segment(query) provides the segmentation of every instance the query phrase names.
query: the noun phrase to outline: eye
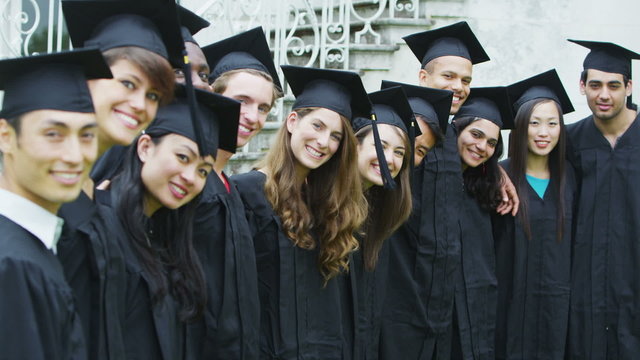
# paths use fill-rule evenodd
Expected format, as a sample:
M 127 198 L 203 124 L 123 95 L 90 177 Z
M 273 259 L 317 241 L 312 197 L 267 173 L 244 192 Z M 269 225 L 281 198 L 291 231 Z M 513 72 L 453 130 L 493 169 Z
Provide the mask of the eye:
M 424 148 L 420 147 L 421 148 L 416 149 L 417 154 L 422 157 L 426 156 L 427 152 Z
M 154 92 L 150 92 L 146 94 L 146 97 L 150 100 L 154 102 L 159 102 L 160 100 L 160 96 L 158 93 Z
M 454 77 L 450 74 L 443 74 L 442 76 L 447 79 L 451 79 Z
M 549 122 L 549 126 L 552 126 L 553 127 L 558 125 L 559 123 L 554 121 L 550 121 L 552 122 Z
M 44 133 L 45 137 L 46 137 L 52 140 L 59 140 L 63 137 L 62 133 L 58 130 L 57 130 L 52 129 L 48 130 Z
M 464 79 L 463 78 L 462 83 L 466 85 L 470 85 L 471 81 L 470 79 Z
M 88 131 L 81 134 L 81 140 L 87 142 L 91 142 L 96 136 L 95 132 L 93 131 Z
M 471 131 L 471 133 L 472 137 L 477 138 L 481 138 L 481 137 L 480 133 L 475 131 Z
M 198 170 L 200 175 L 204 178 L 205 178 L 209 175 L 209 171 L 207 169 L 203 168 L 202 168 Z
M 198 73 L 198 75 L 201 81 L 208 83 L 209 75 L 210 74 L 203 72 Z
M 175 76 L 180 78 L 184 78 L 184 74 L 183 70 L 178 68 L 174 68 L 174 74 Z
M 398 149 L 394 151 L 394 154 L 398 157 L 403 158 L 405 153 L 404 150 L 403 150 Z
M 316 122 L 312 122 L 312 127 L 317 130 L 321 129 L 321 127 L 322 127 L 320 123 Z
M 178 153 L 176 156 L 180 162 L 184 163 L 188 163 L 189 161 L 190 160 L 188 155 Z
M 134 83 L 128 80 L 121 80 L 122 85 L 124 85 L 127 89 L 134 90 L 136 87 Z
M 495 141 L 489 141 L 488 144 L 490 147 L 495 148 L 497 144 L 497 142 Z
M 530 120 L 529 123 L 529 125 L 535 126 L 539 125 L 539 121 L 535 120 Z
M 333 134 L 331 134 L 331 138 L 335 141 L 337 142 L 341 142 L 342 138 L 341 134 L 335 133 Z
M 262 105 L 264 106 L 259 106 L 258 109 L 261 114 L 268 114 L 270 111 L 270 107 L 266 106 Z

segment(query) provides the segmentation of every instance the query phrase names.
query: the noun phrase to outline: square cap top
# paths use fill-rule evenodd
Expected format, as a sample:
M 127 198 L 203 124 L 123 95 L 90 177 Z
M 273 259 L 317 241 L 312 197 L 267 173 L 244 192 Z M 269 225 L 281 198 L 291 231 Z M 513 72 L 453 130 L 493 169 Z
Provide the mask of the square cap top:
M 160 55 L 175 65 L 182 64 L 182 51 L 184 45 L 178 20 L 176 4 L 174 0 L 139 0 L 133 1 L 111 0 L 62 0 L 62 7 L 72 43 L 75 48 L 97 46 L 102 52 L 117 47 L 133 46 L 143 48 Z
M 281 67 L 293 93 L 296 97 L 292 110 L 308 107 L 320 107 L 334 111 L 350 120 L 355 116 L 369 117 L 371 113 L 371 104 L 359 75 L 354 72 L 328 69 L 323 69 L 286 65 L 282 65 Z
M 453 94 L 453 92 L 448 90 L 444 90 L 412 85 L 390 81 L 383 80 L 381 87 L 383 89 L 396 86 L 401 86 L 407 97 L 413 113 L 423 116 L 428 122 L 436 126 L 443 134 L 446 133 Z
M 369 98 L 372 102 L 377 124 L 386 124 L 396 126 L 409 135 L 409 129 L 413 127 L 415 136 L 421 135 L 419 128 L 415 123 L 415 118 L 406 96 L 401 87 L 397 86 L 380 90 L 369 94 Z M 355 133 L 366 125 L 371 125 L 372 120 L 360 117 L 357 117 L 352 122 Z M 414 140 L 410 139 L 411 143 Z
M 464 21 L 436 29 L 408 35 L 403 38 L 416 57 L 420 61 L 423 68 L 427 63 L 436 58 L 444 56 L 458 56 L 470 60 L 472 64 L 482 63 L 490 59 L 467 23 Z
M 181 32 L 184 42 L 190 42 L 199 45 L 193 36 L 201 30 L 209 26 L 210 26 L 210 22 L 194 13 L 188 9 L 180 5 L 177 5 L 178 12 L 181 29 Z
M 553 69 L 507 86 L 507 91 L 510 99 L 513 104 L 513 110 L 516 114 L 518 110 L 525 102 L 532 100 L 542 98 L 550 99 L 559 104 L 564 114 L 575 111 L 569 97 L 555 69 Z
M 454 120 L 465 116 L 478 117 L 492 122 L 502 129 L 513 129 L 514 123 L 512 105 L 507 94 L 506 86 L 492 87 L 472 88 L 469 97 L 461 107 L 455 116 Z
M 584 60 L 583 65 L 583 70 L 592 69 L 613 73 L 619 73 L 631 79 L 631 60 L 636 59 L 640 59 L 640 54 L 632 51 L 613 43 L 607 42 L 603 42 L 567 39 L 569 41 L 578 44 L 591 50 Z
M 95 49 L 80 49 L 56 53 L 0 60 L 0 90 L 5 90 L 0 118 L 12 118 L 31 111 L 46 109 L 75 112 L 90 113 L 94 112 L 93 102 L 87 84 L 87 80 L 101 78 L 113 78 L 112 74 L 100 51 Z
M 210 82 L 212 82 L 221 75 L 226 72 L 239 69 L 252 69 L 261 71 L 271 75 L 274 83 L 280 90 L 282 87 L 277 70 L 272 58 L 271 52 L 269 48 L 265 33 L 261 27 L 257 27 L 206 46 L 202 48 L 204 54 L 211 69 Z

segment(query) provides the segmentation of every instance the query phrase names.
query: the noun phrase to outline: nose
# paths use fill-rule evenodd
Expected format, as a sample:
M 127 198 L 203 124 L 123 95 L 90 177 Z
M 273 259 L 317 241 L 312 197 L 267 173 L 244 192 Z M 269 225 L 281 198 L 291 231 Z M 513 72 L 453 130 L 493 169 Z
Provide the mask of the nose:
M 250 104 L 243 103 L 241 106 L 241 112 L 244 118 L 248 123 L 252 125 L 258 122 L 258 111 L 257 106 L 253 106 Z
M 80 140 L 76 137 L 69 137 L 64 148 L 62 156 L 63 161 L 69 164 L 81 164 L 84 156 L 80 142 Z M 97 147 L 92 147 L 91 150 L 93 153 L 95 159 L 95 154 L 97 151 Z
M 386 162 L 389 168 L 391 168 L 393 164 L 393 155 L 394 157 L 393 149 L 389 148 L 388 148 L 384 150 L 384 154 Z
M 457 92 L 462 90 L 463 89 L 462 80 L 458 78 L 456 78 L 450 82 L 450 87 L 452 91 Z
M 486 151 L 487 141 L 485 140 L 481 140 L 476 143 L 476 148 L 483 153 Z
M 328 146 L 330 139 L 331 134 L 330 133 L 329 131 L 325 131 L 323 132 L 318 134 L 316 141 L 319 147 L 321 148 L 325 148 Z
M 543 137 L 547 137 L 549 134 L 549 130 L 547 125 L 543 125 L 539 127 L 538 132 L 538 136 Z
M 194 183 L 198 170 L 196 166 L 187 166 L 181 173 L 181 178 L 182 178 L 186 185 L 192 186 Z
M 146 103 L 146 95 L 144 91 L 137 91 L 131 95 L 129 99 L 129 104 L 135 111 L 139 112 L 145 109 Z

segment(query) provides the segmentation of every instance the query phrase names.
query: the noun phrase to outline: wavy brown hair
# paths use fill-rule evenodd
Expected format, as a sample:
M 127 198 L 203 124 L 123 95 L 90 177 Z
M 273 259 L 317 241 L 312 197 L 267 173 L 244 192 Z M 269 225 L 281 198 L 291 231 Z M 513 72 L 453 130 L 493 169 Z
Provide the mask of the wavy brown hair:
M 119 60 L 128 60 L 142 71 L 148 77 L 152 87 L 160 93 L 160 105 L 166 105 L 172 101 L 175 84 L 175 75 L 173 69 L 168 60 L 157 54 L 148 50 L 138 47 L 130 46 L 118 47 L 107 50 L 103 52 L 103 56 L 108 65 L 112 66 Z
M 402 166 L 395 179 L 397 186 L 392 190 L 379 186 L 372 186 L 364 192 L 368 203 L 368 214 L 367 219 L 362 228 L 362 238 L 361 247 L 366 271 L 373 271 L 377 263 L 380 250 L 385 240 L 407 220 L 412 210 L 412 203 L 410 177 L 410 172 L 412 168 L 411 157 L 411 148 L 407 134 L 399 128 L 394 127 L 403 140 L 405 149 Z M 366 125 L 355 134 L 359 144 L 363 142 L 365 137 L 372 132 L 372 125 Z
M 296 162 L 291 146 L 291 134 L 284 124 L 278 132 L 273 146 L 257 167 L 267 169 L 267 179 L 265 185 L 265 194 L 276 213 L 281 219 L 283 229 L 294 245 L 304 249 L 319 248 L 318 267 L 326 282 L 349 268 L 348 255 L 358 247 L 358 240 L 353 236 L 365 220 L 367 208 L 357 167 L 357 143 L 347 118 L 340 116 L 344 130 L 342 139 L 337 151 L 327 162 L 318 168 L 310 171 L 304 182 L 297 181 Z M 294 109 L 300 121 L 318 107 Z

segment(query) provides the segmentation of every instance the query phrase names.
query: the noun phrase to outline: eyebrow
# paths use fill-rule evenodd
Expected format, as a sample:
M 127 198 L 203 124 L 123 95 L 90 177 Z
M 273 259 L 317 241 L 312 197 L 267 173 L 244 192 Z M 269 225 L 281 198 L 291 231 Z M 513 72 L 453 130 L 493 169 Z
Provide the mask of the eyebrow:
M 492 140 L 497 142 L 499 140 L 496 138 L 491 138 L 487 136 L 485 132 L 478 128 L 473 127 L 471 130 L 474 130 L 480 132 L 482 136 L 488 139 L 488 141 L 492 141 Z
M 52 119 L 48 119 L 47 121 L 46 119 L 46 125 L 50 126 L 66 128 L 70 128 L 66 122 Z M 91 122 L 81 127 L 81 130 L 83 130 L 91 128 L 95 128 L 98 126 L 97 122 Z
M 197 154 L 190 146 L 186 145 L 181 145 L 179 146 L 187 150 L 192 156 L 197 157 L 199 156 Z

